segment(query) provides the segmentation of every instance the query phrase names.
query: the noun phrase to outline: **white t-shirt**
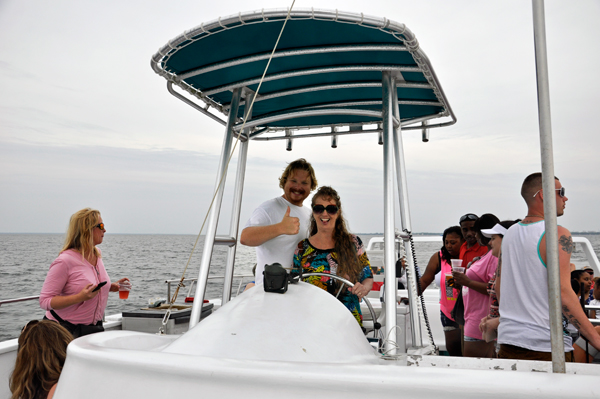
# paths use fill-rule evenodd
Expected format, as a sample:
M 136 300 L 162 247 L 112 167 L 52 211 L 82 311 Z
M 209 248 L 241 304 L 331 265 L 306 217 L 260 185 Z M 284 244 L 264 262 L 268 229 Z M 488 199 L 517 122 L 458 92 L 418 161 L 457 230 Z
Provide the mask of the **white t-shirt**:
M 279 263 L 285 268 L 292 267 L 294 251 L 298 243 L 308 237 L 308 233 L 311 211 L 311 209 L 305 206 L 297 206 L 292 204 L 280 196 L 265 202 L 255 209 L 252 215 L 244 227 L 263 226 L 271 225 L 281 222 L 287 210 L 288 205 L 290 208 L 290 216 L 299 218 L 300 226 L 298 234 L 294 235 L 280 235 L 256 247 L 257 265 L 255 275 L 255 280 L 256 284 L 262 284 L 264 267 L 267 264 Z

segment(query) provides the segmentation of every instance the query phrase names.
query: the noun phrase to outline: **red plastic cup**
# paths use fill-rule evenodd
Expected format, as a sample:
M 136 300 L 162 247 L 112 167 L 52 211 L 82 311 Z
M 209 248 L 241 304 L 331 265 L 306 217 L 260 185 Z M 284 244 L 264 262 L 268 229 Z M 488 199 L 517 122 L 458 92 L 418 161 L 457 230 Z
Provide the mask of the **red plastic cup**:
M 132 287 L 131 284 L 127 283 L 123 283 L 119 284 L 119 298 L 122 299 L 128 299 L 129 295 L 129 293 Z

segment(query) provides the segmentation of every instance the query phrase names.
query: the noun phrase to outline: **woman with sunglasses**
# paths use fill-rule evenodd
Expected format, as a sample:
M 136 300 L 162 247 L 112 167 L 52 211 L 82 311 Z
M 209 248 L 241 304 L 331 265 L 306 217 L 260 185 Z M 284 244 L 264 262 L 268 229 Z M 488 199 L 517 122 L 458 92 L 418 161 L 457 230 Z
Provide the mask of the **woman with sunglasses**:
M 14 369 L 9 380 L 9 384 L 12 394 L 11 399 L 25 399 L 52 398 L 67 355 L 67 346 L 73 339 L 72 335 L 63 327 L 54 321 L 46 320 L 31 320 L 23 329 L 18 339 L 18 350 Z
M 338 298 L 351 312 L 362 327 L 362 317 L 359 301 L 370 292 L 373 284 L 373 277 L 368 258 L 362 243 L 359 237 L 348 232 L 343 216 L 340 198 L 337 192 L 331 187 L 322 186 L 312 198 L 312 211 L 309 230 L 310 237 L 300 242 L 295 250 L 292 273 L 299 273 L 301 269 L 304 273 L 316 272 L 336 275 L 351 281 L 355 286 L 342 291 Z M 328 277 L 312 276 L 306 281 L 336 295 L 342 283 Z
M 41 291 L 39 300 L 41 308 L 46 310 L 45 318 L 57 321 L 71 332 L 75 338 L 96 332 L 103 331 L 102 320 L 108 299 L 109 292 L 118 292 L 120 285 L 130 280 L 123 278 L 112 284 L 103 264 L 100 250 L 96 246 L 102 243 L 104 235 L 106 231 L 99 211 L 85 208 L 72 215 L 70 221 L 64 245 L 59 254 L 50 267 Z

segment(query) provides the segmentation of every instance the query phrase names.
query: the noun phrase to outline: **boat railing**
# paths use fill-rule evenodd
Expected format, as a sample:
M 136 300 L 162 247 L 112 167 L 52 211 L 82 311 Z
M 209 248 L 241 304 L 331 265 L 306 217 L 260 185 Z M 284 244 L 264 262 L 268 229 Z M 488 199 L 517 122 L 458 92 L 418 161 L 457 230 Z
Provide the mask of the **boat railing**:
M 586 311 L 595 310 L 593 311 L 600 312 L 600 306 L 594 305 L 586 305 L 585 307 Z M 589 318 L 590 322 L 595 326 L 600 325 L 600 319 L 593 318 Z
M 244 281 L 251 281 L 255 276 L 251 274 L 241 274 L 239 275 L 234 275 L 233 278 L 235 279 L 239 279 L 239 282 L 236 293 L 236 296 L 240 294 Z M 197 282 L 197 278 L 187 278 L 182 281 L 185 283 L 190 283 L 187 292 L 186 296 L 191 297 L 194 291 L 194 287 Z M 166 280 L 165 282 L 167 285 L 167 298 L 171 299 L 171 284 L 177 284 L 181 281 L 178 279 L 176 280 Z M 208 280 L 224 280 L 226 276 L 208 276 Z
M 33 300 L 37 300 L 39 299 L 39 295 L 35 296 L 31 296 L 18 298 L 9 299 L 5 300 L 0 300 L 0 306 L 2 306 L 4 304 L 20 302 L 28 301 Z

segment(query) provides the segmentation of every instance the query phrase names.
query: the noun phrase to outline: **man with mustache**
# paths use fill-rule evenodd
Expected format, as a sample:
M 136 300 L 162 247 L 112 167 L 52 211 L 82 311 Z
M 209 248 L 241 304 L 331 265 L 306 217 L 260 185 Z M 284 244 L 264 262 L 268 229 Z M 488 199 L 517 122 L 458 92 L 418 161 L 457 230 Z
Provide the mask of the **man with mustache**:
M 308 237 L 308 231 L 311 209 L 303 205 L 303 202 L 317 186 L 317 182 L 313 168 L 305 159 L 301 158 L 290 163 L 284 171 L 279 180 L 280 187 L 284 190 L 283 195 L 265 202 L 255 209 L 242 232 L 240 239 L 241 244 L 248 246 L 256 247 L 257 264 L 255 275 L 256 284 L 263 284 L 264 265 L 278 263 L 285 267 L 291 267 L 294 251 L 298 243 Z

